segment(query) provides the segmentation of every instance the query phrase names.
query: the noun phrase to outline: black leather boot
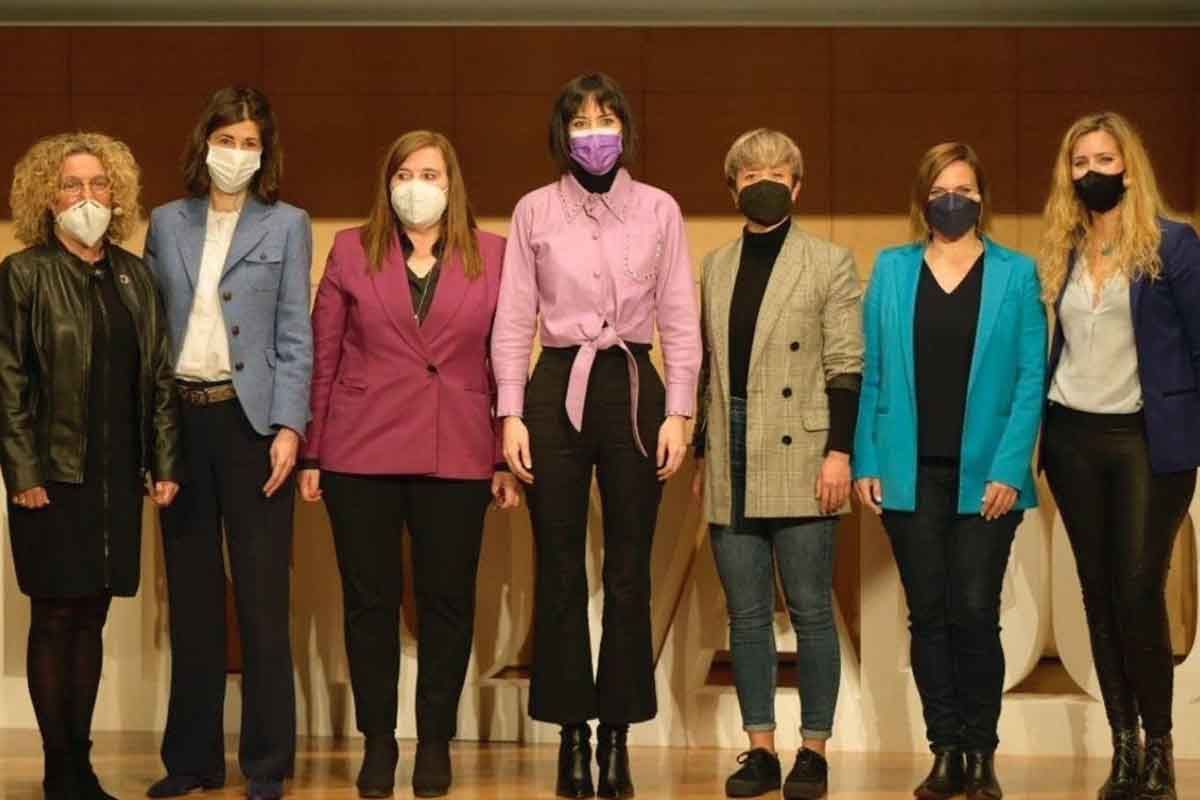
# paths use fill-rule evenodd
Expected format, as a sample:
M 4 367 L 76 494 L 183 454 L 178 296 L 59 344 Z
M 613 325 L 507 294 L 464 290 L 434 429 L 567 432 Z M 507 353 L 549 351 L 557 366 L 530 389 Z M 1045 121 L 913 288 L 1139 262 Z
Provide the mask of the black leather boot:
M 1142 758 L 1140 735 L 1137 728 L 1125 730 L 1113 730 L 1113 753 L 1110 774 L 1098 793 L 1098 800 L 1134 800 L 1137 794 Z
M 1003 793 L 996 777 L 994 767 L 994 754 L 990 751 L 967 751 L 965 755 L 964 778 L 964 788 L 968 800 L 1002 800 Z
M 1145 759 L 1137 796 L 1141 800 L 1176 800 L 1175 775 L 1173 756 L 1173 745 L 1171 735 L 1165 736 L 1147 736 L 1145 746 Z
M 559 797 L 572 798 L 593 798 L 595 793 L 591 770 L 591 729 L 587 722 L 578 724 L 562 726 L 560 733 L 560 743 L 556 792 Z
M 934 752 L 935 758 L 930 773 L 914 791 L 914 797 L 918 800 L 946 800 L 963 792 L 965 787 L 963 755 L 958 748 L 944 748 Z
M 635 792 L 631 776 L 627 746 L 628 725 L 610 725 L 602 723 L 598 726 L 597 735 L 596 758 L 598 769 L 598 780 L 597 795 L 602 798 L 632 798 Z
M 392 795 L 394 787 L 395 773 L 399 757 L 398 748 L 394 735 L 366 736 L 364 747 L 364 757 L 356 783 L 360 798 L 386 798 Z
M 46 748 L 44 752 L 44 771 L 43 790 L 45 800 L 75 800 L 81 796 L 78 787 L 72 754 L 70 750 Z
M 107 793 L 102 787 L 96 775 L 90 762 L 91 740 L 73 742 L 72 755 L 75 779 L 78 791 L 78 797 L 82 800 L 117 800 L 114 796 Z
M 419 739 L 414 760 L 414 770 L 412 778 L 413 795 L 424 798 L 442 796 L 448 793 L 452 780 L 452 773 L 449 741 Z

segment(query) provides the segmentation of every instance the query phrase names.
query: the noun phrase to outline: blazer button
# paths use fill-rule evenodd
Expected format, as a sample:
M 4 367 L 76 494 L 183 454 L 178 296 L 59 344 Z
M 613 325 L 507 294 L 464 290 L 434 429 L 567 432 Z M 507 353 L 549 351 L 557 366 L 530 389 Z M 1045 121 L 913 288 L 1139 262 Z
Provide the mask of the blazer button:
M 799 350 L 800 345 L 798 341 L 793 341 L 790 345 L 790 350 L 794 352 Z
M 237 362 L 234 367 L 235 370 L 241 372 L 244 368 L 244 363 L 242 362 Z
M 222 293 L 222 299 L 229 302 L 232 298 L 232 294 L 229 290 Z
M 789 435 L 784 435 L 781 440 L 783 445 L 787 446 L 792 443 L 792 437 Z
M 240 330 L 239 326 L 235 325 L 233 326 L 232 327 L 231 332 L 233 336 L 238 336 L 240 332 Z
M 789 387 L 785 387 L 782 391 L 782 396 L 785 398 L 790 398 L 792 395 L 792 391 Z
M 438 372 L 437 368 L 434 364 L 430 363 L 431 364 L 427 364 L 427 372 L 431 374 L 437 374 Z

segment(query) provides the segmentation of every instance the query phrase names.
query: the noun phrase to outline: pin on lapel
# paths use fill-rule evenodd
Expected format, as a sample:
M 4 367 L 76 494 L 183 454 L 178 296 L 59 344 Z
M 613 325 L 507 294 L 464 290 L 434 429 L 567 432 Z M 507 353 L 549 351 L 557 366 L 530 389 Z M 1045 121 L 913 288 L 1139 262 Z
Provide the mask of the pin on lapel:
M 126 285 L 130 283 L 130 277 L 126 274 L 123 273 L 118 275 L 118 279 L 121 283 Z

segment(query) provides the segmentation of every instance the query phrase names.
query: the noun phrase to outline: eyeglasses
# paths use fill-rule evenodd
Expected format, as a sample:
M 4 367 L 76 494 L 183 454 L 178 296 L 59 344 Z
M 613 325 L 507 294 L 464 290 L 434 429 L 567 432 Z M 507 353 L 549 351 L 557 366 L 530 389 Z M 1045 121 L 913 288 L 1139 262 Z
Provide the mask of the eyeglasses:
M 67 178 L 60 183 L 59 190 L 68 196 L 77 197 L 83 194 L 85 186 L 89 188 L 91 196 L 107 196 L 112 190 L 111 181 L 105 176 L 98 176 L 86 182 L 78 178 Z

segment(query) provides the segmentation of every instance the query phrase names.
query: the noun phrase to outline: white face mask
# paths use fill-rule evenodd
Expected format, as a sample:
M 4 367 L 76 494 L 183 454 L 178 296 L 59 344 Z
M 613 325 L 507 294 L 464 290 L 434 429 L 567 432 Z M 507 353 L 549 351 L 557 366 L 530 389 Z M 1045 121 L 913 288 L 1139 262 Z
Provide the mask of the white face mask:
M 390 196 L 392 207 L 405 227 L 423 228 L 436 223 L 441 217 L 447 205 L 446 192 L 434 183 L 418 179 L 404 180 L 393 185 Z
M 112 209 L 90 198 L 84 198 L 55 216 L 58 225 L 85 246 L 92 247 L 103 238 L 107 231 L 112 217 Z
M 206 162 L 212 183 L 221 191 L 230 194 L 237 194 L 246 188 L 261 165 L 261 150 L 245 150 L 209 145 Z

